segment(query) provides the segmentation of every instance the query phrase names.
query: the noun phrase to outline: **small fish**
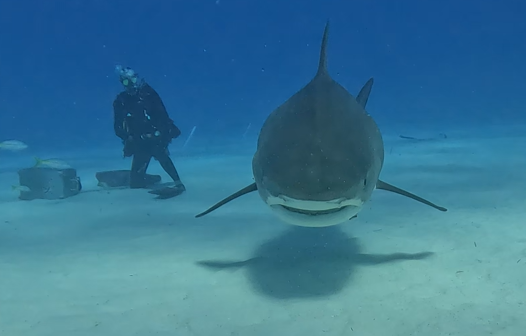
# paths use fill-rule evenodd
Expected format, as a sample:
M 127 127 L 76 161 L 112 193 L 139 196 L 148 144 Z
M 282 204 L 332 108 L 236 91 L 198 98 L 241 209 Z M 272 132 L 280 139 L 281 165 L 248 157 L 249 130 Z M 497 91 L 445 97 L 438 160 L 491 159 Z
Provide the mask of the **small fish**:
M 37 157 L 35 157 L 35 159 L 36 163 L 35 163 L 34 167 L 44 168 L 63 169 L 67 169 L 72 167 L 69 164 L 62 160 L 56 159 L 41 159 Z
M 31 191 L 29 187 L 25 186 L 17 185 L 12 185 L 12 191 L 16 191 L 25 192 Z
M 0 149 L 8 150 L 14 152 L 20 151 L 25 149 L 29 147 L 24 143 L 18 140 L 8 140 L 6 141 L 0 142 Z

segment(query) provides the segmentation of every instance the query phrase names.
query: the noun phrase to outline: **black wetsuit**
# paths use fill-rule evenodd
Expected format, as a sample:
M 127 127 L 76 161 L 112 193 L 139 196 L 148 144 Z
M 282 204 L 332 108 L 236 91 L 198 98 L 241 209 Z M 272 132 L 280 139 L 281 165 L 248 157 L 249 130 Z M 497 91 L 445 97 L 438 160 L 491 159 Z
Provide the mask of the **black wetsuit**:
M 115 134 L 123 140 L 124 147 L 123 151 L 125 157 L 133 156 L 130 178 L 130 188 L 143 188 L 147 187 L 145 180 L 146 172 L 152 157 L 158 161 L 169 176 L 173 179 L 177 186 L 182 186 L 178 173 L 169 155 L 168 146 L 173 139 L 177 137 L 182 133 L 170 118 L 158 93 L 148 84 L 143 83 L 136 93 L 131 94 L 125 91 L 120 93 L 113 102 L 114 116 L 114 126 Z

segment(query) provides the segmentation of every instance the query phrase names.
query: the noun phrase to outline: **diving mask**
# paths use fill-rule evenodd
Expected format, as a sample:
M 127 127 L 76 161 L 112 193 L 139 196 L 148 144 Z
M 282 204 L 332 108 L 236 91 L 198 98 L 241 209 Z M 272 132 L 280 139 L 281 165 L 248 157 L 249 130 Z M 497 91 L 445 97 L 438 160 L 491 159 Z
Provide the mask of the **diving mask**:
M 135 72 L 134 70 L 129 67 L 124 68 L 120 65 L 117 65 L 115 69 L 116 72 L 119 76 L 121 83 L 126 87 L 136 87 L 138 82 L 138 76 Z
M 137 79 L 138 78 L 134 77 L 130 79 L 126 78 L 121 78 L 121 82 L 124 86 L 128 86 L 130 83 L 131 82 L 132 84 L 136 84 L 137 83 Z

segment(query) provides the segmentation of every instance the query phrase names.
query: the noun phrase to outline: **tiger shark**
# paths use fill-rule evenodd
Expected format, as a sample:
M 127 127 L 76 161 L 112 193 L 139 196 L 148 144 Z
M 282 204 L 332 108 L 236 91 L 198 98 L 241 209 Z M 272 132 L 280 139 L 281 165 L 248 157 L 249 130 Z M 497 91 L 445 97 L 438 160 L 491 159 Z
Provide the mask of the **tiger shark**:
M 280 219 L 289 224 L 308 227 L 325 227 L 339 224 L 356 217 L 376 189 L 390 191 L 410 198 L 442 211 L 446 209 L 416 195 L 380 180 L 379 176 L 384 162 L 384 142 L 378 126 L 365 109 L 373 84 L 373 78 L 369 79 L 355 98 L 329 75 L 327 64 L 327 47 L 329 31 L 329 22 L 327 22 L 323 36 L 317 72 L 311 81 L 270 114 L 263 125 L 258 138 L 257 148 L 252 161 L 252 169 L 255 182 L 227 197 L 195 217 L 202 217 L 236 198 L 255 191 Z

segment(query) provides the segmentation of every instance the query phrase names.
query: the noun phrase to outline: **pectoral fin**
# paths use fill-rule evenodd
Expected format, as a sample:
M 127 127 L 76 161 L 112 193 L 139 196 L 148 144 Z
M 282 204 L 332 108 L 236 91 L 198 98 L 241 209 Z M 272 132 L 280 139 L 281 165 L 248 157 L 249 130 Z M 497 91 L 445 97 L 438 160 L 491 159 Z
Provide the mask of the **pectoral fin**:
M 447 209 L 443 207 L 437 205 L 431 202 L 411 193 L 394 186 L 380 180 L 378 180 L 376 186 L 377 190 L 378 189 L 389 191 L 412 199 L 422 203 L 430 206 L 441 211 L 447 211 Z
M 215 210 L 229 202 L 239 197 L 249 193 L 257 190 L 257 186 L 256 183 L 253 183 L 248 186 L 242 189 L 222 200 L 211 207 L 207 210 L 195 216 L 197 218 L 201 217 Z
M 356 101 L 365 109 L 372 87 L 374 81 L 371 77 L 362 88 L 356 98 Z

